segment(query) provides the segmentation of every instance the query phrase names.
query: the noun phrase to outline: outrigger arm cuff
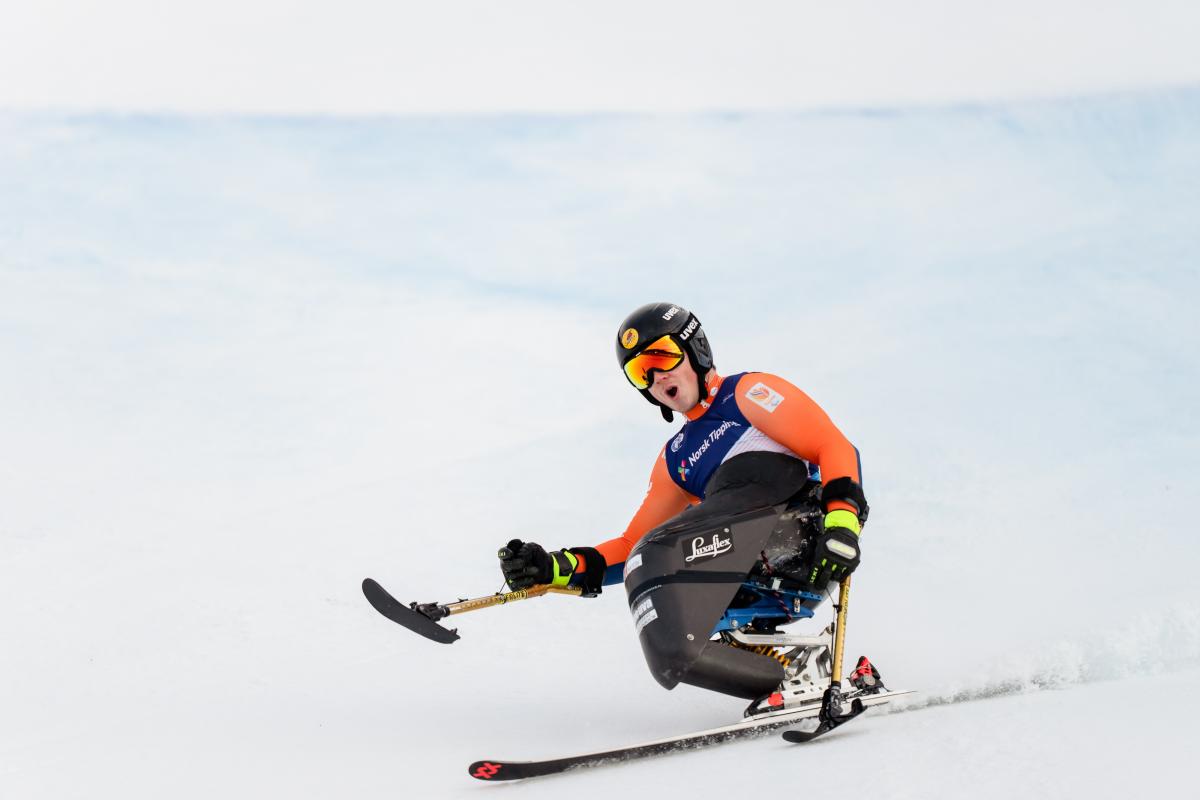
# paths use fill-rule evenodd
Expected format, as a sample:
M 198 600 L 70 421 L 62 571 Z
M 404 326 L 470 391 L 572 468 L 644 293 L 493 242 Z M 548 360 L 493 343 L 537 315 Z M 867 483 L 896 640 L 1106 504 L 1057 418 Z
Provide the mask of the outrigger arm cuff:
M 570 581 L 571 584 L 581 586 L 584 591 L 584 596 L 595 596 L 600 594 L 607 569 L 607 562 L 603 555 L 593 547 L 571 547 L 566 550 L 576 557 L 576 565 L 581 561 L 584 569 L 575 571 Z
M 866 523 L 869 512 L 869 507 L 860 484 L 848 477 L 841 477 L 830 481 L 822 486 L 821 501 L 827 513 L 830 503 L 837 501 L 846 503 L 854 508 L 860 526 Z

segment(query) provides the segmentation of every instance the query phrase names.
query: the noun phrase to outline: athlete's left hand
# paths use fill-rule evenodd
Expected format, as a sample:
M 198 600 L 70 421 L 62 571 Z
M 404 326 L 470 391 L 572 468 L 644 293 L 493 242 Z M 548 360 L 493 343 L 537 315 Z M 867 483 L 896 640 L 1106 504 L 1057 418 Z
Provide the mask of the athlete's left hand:
M 839 582 L 852 573 L 860 562 L 859 534 L 860 526 L 858 519 L 851 511 L 835 510 L 826 514 L 823 532 L 817 540 L 809 581 L 816 586 L 823 587 L 833 580 Z

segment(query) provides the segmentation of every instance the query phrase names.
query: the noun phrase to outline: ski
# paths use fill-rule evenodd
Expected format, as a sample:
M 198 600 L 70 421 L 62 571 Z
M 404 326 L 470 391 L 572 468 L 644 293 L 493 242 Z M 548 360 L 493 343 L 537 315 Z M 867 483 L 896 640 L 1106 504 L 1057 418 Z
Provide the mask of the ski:
M 365 578 L 362 584 L 362 590 L 369 603 L 382 615 L 392 621 L 433 641 L 449 644 L 460 638 L 456 629 L 447 629 L 437 624 L 430 616 L 418 609 L 417 604 L 407 606 L 398 601 L 377 582 L 370 578 Z M 436 604 L 428 604 L 436 609 Z
M 472 777 L 488 781 L 516 780 L 559 773 L 573 769 L 697 748 L 772 731 L 819 715 L 819 706 L 752 717 L 730 725 L 613 749 L 538 761 L 508 761 L 500 759 L 488 759 L 474 762 L 467 768 Z
M 467 769 L 473 778 L 489 781 L 518 780 L 555 774 L 575 769 L 700 748 L 743 738 L 750 738 L 796 724 L 804 720 L 818 718 L 822 705 L 815 703 L 807 707 L 771 712 L 751 717 L 729 725 L 618 748 L 538 761 L 509 761 L 501 759 L 487 759 L 474 762 Z M 862 699 L 863 706 L 883 704 L 896 695 L 911 693 L 907 691 L 887 691 Z

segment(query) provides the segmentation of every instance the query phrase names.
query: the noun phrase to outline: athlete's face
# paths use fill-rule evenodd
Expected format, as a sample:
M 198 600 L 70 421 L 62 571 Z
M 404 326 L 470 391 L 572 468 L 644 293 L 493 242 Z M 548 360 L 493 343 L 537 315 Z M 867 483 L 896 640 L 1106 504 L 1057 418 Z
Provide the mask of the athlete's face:
M 654 371 L 653 384 L 649 387 L 650 395 L 670 409 L 682 413 L 689 411 L 700 401 L 697 375 L 691 365 L 688 357 L 685 352 L 683 361 L 675 368 L 669 371 Z

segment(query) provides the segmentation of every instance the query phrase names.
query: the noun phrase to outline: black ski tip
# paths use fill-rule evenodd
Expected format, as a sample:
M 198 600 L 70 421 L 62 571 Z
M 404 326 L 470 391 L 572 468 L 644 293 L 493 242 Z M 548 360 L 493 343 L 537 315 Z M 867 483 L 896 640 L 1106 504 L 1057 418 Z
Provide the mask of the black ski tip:
M 362 591 L 369 601 L 374 597 L 382 597 L 392 601 L 398 603 L 380 584 L 370 577 L 366 577 L 362 582 Z
M 446 629 L 424 615 L 399 602 L 377 582 L 369 577 L 362 581 L 362 591 L 369 603 L 383 616 L 410 630 L 438 643 L 450 644 L 460 638 L 455 629 Z
M 787 730 L 782 733 L 782 738 L 791 743 L 807 743 L 856 718 L 865 711 L 865 707 L 860 699 L 854 699 L 848 713 L 836 716 L 827 716 L 823 715 L 817 728 L 813 731 Z
M 816 730 L 811 731 L 787 730 L 782 733 L 782 737 L 787 741 L 793 743 L 806 743 L 818 737 L 828 729 L 822 730 L 823 726 L 819 726 Z
M 502 762 L 485 760 L 473 762 L 468 768 L 469 775 L 474 778 L 485 781 L 510 780 L 522 777 L 523 776 L 512 774 L 504 769 L 506 765 Z

